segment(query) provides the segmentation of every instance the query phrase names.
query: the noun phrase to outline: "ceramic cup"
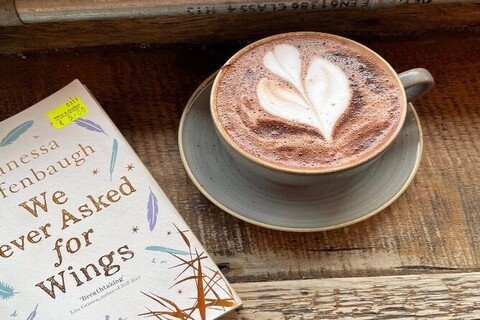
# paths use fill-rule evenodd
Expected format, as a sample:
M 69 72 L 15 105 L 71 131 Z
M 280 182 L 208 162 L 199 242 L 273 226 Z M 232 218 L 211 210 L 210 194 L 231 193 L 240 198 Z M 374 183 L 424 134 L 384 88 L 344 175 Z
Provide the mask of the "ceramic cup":
M 430 73 L 423 68 L 412 69 L 399 74 L 380 56 L 368 48 L 349 39 L 329 34 L 314 32 L 295 32 L 276 35 L 255 42 L 241 49 L 228 60 L 216 75 L 210 95 L 210 110 L 217 136 L 240 170 L 250 177 L 258 176 L 276 183 L 301 186 L 351 179 L 374 163 L 393 143 L 404 125 L 408 103 L 429 91 L 435 83 Z

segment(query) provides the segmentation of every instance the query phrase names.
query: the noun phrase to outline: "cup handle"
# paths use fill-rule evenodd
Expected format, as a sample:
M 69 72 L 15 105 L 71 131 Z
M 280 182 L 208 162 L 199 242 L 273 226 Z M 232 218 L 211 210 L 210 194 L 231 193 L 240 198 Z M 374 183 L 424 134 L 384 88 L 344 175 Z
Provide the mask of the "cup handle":
M 433 87 L 434 83 L 433 77 L 429 71 L 423 68 L 416 68 L 405 71 L 399 74 L 399 77 L 405 89 L 407 100 L 409 102 L 425 94 Z

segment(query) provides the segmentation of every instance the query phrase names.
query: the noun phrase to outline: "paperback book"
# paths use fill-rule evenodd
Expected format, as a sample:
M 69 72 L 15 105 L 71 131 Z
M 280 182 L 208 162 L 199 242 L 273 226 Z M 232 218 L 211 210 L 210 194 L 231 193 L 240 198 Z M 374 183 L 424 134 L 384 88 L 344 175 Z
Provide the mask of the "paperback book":
M 84 86 L 77 80 L 37 104 L 0 123 L 0 319 L 49 320 L 85 319 L 92 320 L 174 319 L 215 319 L 239 306 L 241 301 L 208 254 L 112 121 Z

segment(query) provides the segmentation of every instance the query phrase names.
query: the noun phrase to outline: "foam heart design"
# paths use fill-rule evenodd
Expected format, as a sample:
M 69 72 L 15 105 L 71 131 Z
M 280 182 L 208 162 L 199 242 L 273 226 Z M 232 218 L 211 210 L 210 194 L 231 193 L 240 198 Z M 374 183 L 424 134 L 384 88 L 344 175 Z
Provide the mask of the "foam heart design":
M 268 70 L 290 84 L 291 87 L 279 80 L 272 80 L 264 78 L 259 81 L 257 88 L 257 95 L 260 105 L 268 112 L 283 119 L 298 122 L 315 127 L 320 131 L 327 142 L 332 142 L 333 131 L 336 123 L 349 106 L 352 94 L 346 74 L 336 65 L 328 60 L 318 57 L 313 58 L 307 68 L 305 76 L 302 80 L 302 63 L 299 50 L 290 45 L 282 44 L 276 46 L 264 56 L 263 63 Z

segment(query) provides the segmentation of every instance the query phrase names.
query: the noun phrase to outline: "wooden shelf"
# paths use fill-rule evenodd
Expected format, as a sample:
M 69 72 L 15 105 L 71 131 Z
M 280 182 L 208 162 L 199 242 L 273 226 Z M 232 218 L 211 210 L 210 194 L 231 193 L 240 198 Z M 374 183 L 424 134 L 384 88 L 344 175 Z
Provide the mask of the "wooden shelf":
M 34 50 L 135 43 L 139 44 L 208 43 L 220 43 L 250 40 L 281 32 L 310 30 L 333 33 L 350 37 L 364 37 L 430 34 L 441 34 L 458 31 L 480 32 L 480 3 L 423 4 L 401 5 L 396 7 L 371 10 L 362 9 L 289 11 L 252 14 L 227 14 L 168 16 L 140 19 L 66 22 L 29 24 L 23 26 L 7 27 L 0 27 L 0 52 L 18 52 Z

